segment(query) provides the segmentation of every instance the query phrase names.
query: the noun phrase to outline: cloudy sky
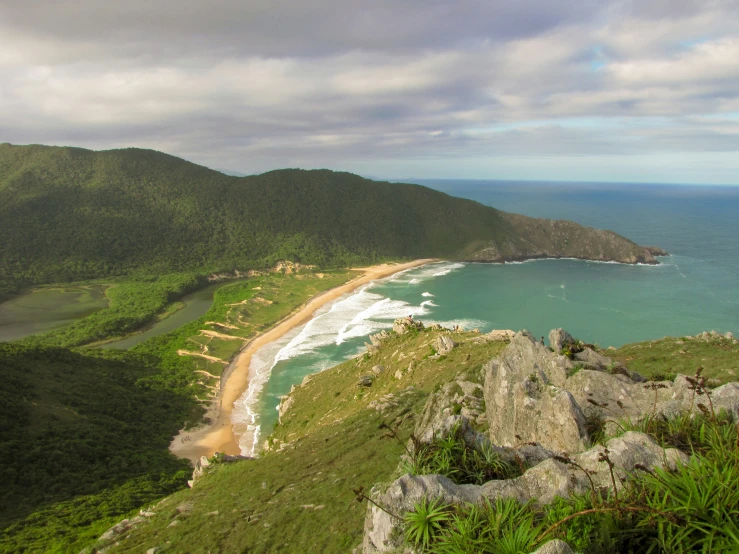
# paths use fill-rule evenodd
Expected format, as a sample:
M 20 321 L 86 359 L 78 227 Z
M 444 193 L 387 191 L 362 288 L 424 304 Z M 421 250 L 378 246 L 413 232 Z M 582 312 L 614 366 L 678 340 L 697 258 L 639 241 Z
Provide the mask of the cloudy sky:
M 129 0 L 120 3 L 97 0 L 0 0 L 0 142 L 75 145 L 96 149 L 134 146 L 159 149 L 211 167 L 254 173 L 281 167 L 327 167 L 387 178 L 435 178 L 530 179 L 707 183 L 739 183 L 739 0 L 641 0 L 618 2 L 575 0 Z

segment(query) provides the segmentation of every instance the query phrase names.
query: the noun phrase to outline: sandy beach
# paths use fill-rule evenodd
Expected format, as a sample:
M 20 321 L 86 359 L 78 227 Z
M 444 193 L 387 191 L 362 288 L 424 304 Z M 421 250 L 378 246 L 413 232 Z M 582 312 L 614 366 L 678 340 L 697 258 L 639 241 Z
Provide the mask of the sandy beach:
M 232 431 L 231 414 L 234 403 L 247 390 L 249 369 L 253 354 L 265 345 L 278 339 L 293 328 L 310 320 L 318 309 L 327 303 L 374 280 L 387 277 L 395 273 L 434 261 L 430 259 L 423 259 L 405 263 L 380 265 L 363 268 L 353 268 L 359 275 L 347 283 L 313 297 L 300 309 L 267 331 L 251 340 L 234 360 L 232 370 L 221 391 L 220 404 L 216 401 L 206 415 L 212 423 L 196 430 L 182 431 L 174 439 L 169 448 L 177 456 L 195 461 L 204 455 L 210 456 L 217 452 L 235 455 L 241 454 L 237 438 Z

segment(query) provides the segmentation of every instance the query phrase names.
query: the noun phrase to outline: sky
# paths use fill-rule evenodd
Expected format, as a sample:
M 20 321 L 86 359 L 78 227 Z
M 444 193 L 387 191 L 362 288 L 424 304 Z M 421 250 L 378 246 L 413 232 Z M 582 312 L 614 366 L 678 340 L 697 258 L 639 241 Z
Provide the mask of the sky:
M 0 143 L 74 145 L 98 150 L 133 146 L 160 150 L 210 167 L 252 174 L 283 167 L 332 168 L 388 179 L 445 178 L 563 180 L 739 184 L 739 0 L 640 0 L 623 2 L 516 0 L 129 0 L 120 3 L 95 0 L 0 0 Z

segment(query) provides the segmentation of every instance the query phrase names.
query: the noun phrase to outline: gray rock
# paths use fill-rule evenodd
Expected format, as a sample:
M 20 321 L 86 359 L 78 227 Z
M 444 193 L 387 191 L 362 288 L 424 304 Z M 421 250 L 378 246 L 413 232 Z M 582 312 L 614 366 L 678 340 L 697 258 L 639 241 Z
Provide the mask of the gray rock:
M 711 394 L 711 399 L 713 403 L 714 409 L 717 413 L 723 409 L 729 412 L 734 416 L 735 420 L 739 420 L 739 383 L 733 382 L 724 385 L 713 390 Z M 708 402 L 703 400 L 704 405 Z M 696 399 L 696 403 L 700 401 Z
M 360 387 L 371 387 L 373 383 L 374 377 L 370 375 L 365 375 L 359 377 L 357 384 Z
M 378 375 L 385 371 L 385 367 L 382 365 L 374 365 L 371 370 L 373 374 Z
M 709 403 L 705 396 L 696 395 L 690 388 L 690 384 L 685 375 L 678 375 L 673 382 L 667 381 L 656 383 L 635 382 L 624 375 L 606 373 L 597 371 L 582 370 L 568 378 L 565 387 L 572 395 L 587 417 L 640 419 L 652 415 L 663 415 L 670 418 L 691 410 L 695 413 L 699 413 L 698 402 L 709 407 Z M 711 400 L 717 413 L 723 409 L 739 418 L 739 383 L 729 383 L 711 391 Z
M 371 495 L 374 501 L 391 513 L 401 517 L 423 498 L 433 499 L 440 498 L 447 504 L 481 503 L 499 498 L 514 498 L 521 502 L 533 501 L 540 506 L 550 503 L 556 498 L 585 493 L 590 490 L 589 480 L 583 471 L 570 463 L 549 458 L 528 470 L 521 476 L 514 479 L 490 481 L 481 486 L 471 485 L 457 485 L 445 477 L 437 475 L 414 476 L 407 474 L 396 480 L 384 492 L 373 490 Z M 647 435 L 631 432 L 608 442 L 609 458 L 614 465 L 617 487 L 621 487 L 621 481 L 636 470 L 636 465 L 640 464 L 650 470 L 665 466 L 673 468 L 680 463 L 686 463 L 689 459 L 685 454 L 673 449 L 664 450 Z M 401 521 L 370 503 L 367 509 L 363 550 L 364 554 L 402 551 L 403 541 Z M 607 463 L 599 461 L 599 455 L 605 454 L 605 447 L 599 445 L 574 457 L 573 461 L 589 471 L 596 487 L 613 488 Z
M 407 474 L 398 479 L 383 493 L 375 492 L 371 495 L 374 500 L 393 514 L 400 515 L 412 510 L 415 504 L 425 497 L 432 499 L 441 498 L 444 502 L 457 504 L 477 502 L 480 494 L 480 487 L 469 485 L 458 486 L 444 476 L 436 475 L 415 476 Z M 365 520 L 363 546 L 363 553 L 392 552 L 402 548 L 403 538 L 400 521 L 368 502 L 368 511 Z
M 390 336 L 390 335 L 385 329 L 376 334 L 370 334 L 369 337 L 371 344 L 375 347 L 379 348 L 384 340 Z
M 500 356 L 487 364 L 484 392 L 487 418 L 490 426 L 490 438 L 493 443 L 503 446 L 510 446 L 524 442 L 536 442 L 549 449 L 556 451 L 578 452 L 587 448 L 589 438 L 585 426 L 585 418 L 579 406 L 570 393 L 562 388 L 567 379 L 567 370 L 572 363 L 562 356 L 553 353 L 541 343 L 536 341 L 528 334 L 518 333 Z
M 734 338 L 734 337 L 733 333 L 729 332 L 727 332 L 722 336 L 727 340 L 733 340 Z
M 598 445 L 583 453 L 574 456 L 574 461 L 589 472 L 596 487 L 609 489 L 613 488 L 611 476 L 607 463 L 600 461 L 599 457 L 609 451 L 607 455 L 614 465 L 613 469 L 617 488 L 621 489 L 625 480 L 636 471 L 636 466 L 640 465 L 652 471 L 658 468 L 667 468 L 673 470 L 679 465 L 688 464 L 690 457 L 675 448 L 663 449 L 652 438 L 645 434 L 636 432 L 628 432 L 620 437 L 609 440 L 606 446 Z M 588 484 L 581 480 L 581 485 Z
M 565 542 L 559 539 L 555 539 L 546 543 L 531 554 L 575 554 L 571 547 Z
M 282 418 L 292 407 L 294 403 L 294 398 L 291 396 L 286 396 L 281 399 L 278 409 L 278 421 L 282 424 Z
M 115 538 L 128 531 L 145 520 L 142 516 L 137 516 L 129 519 L 124 519 L 117 524 L 108 529 L 98 540 L 101 541 L 107 541 Z
M 612 360 L 600 354 L 589 348 L 585 348 L 580 352 L 574 354 L 573 357 L 576 360 L 590 365 L 597 369 L 606 369 L 612 365 Z
M 393 331 L 399 335 L 402 335 L 406 333 L 411 329 L 420 330 L 424 328 L 423 323 L 419 321 L 413 319 L 409 317 L 401 318 L 395 320 L 393 324 Z
M 445 335 L 440 335 L 434 340 L 433 346 L 436 351 L 439 355 L 445 355 L 451 352 L 453 348 L 458 344 L 450 338 L 452 337 Z
M 474 419 L 482 413 L 482 401 L 478 398 L 482 393 L 482 387 L 475 383 L 464 381 L 453 381 L 442 386 L 440 390 L 430 395 L 418 420 L 414 433 L 422 442 L 430 442 L 436 435 L 448 433 L 454 424 L 465 425 L 460 422 L 462 410 L 467 409 L 466 418 Z M 472 418 L 470 412 L 476 414 Z
M 511 330 L 493 330 L 481 337 L 491 342 L 509 342 L 515 336 L 515 332 Z
M 628 377 L 624 375 L 607 373 L 602 371 L 580 370 L 566 380 L 565 388 L 571 393 L 586 417 L 616 418 L 636 416 L 653 413 L 655 404 L 655 391 L 647 388 L 641 383 L 635 383 Z M 672 395 L 672 383 L 664 382 L 665 389 L 657 389 L 657 403 L 669 400 Z
M 552 329 L 549 334 L 549 342 L 551 347 L 554 352 L 558 354 L 562 352 L 562 348 L 566 345 L 574 342 L 574 339 L 568 332 L 561 328 Z

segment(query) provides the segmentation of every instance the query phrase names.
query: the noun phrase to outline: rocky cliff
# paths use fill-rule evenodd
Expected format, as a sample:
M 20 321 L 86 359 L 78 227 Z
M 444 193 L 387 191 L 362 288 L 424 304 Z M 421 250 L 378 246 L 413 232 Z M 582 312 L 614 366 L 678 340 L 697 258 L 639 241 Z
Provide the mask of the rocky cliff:
M 630 264 L 659 264 L 655 256 L 668 254 L 664 250 L 653 247 L 643 247 L 611 231 L 597 229 L 580 225 L 571 221 L 561 220 L 538 219 L 515 214 L 503 213 L 503 219 L 508 225 L 511 232 L 493 239 L 469 256 L 469 261 L 494 262 L 519 261 L 544 258 L 573 258 L 598 261 L 612 261 Z

